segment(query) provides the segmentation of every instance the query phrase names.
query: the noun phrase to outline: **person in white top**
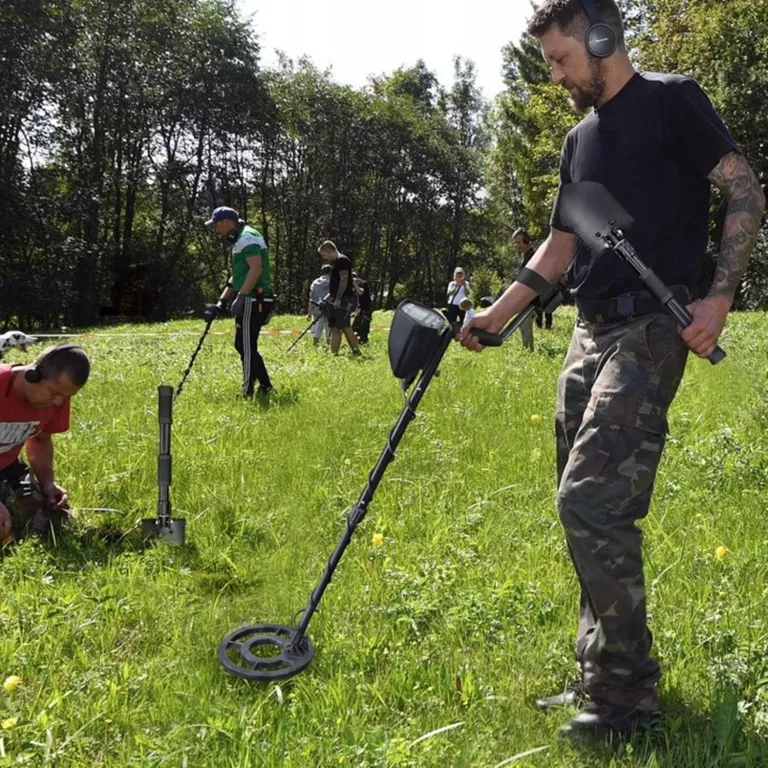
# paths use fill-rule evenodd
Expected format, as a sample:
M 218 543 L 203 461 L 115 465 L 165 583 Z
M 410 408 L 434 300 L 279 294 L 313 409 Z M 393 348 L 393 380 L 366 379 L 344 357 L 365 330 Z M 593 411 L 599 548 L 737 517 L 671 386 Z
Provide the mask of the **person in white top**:
M 332 269 L 331 264 L 324 264 L 321 270 L 321 276 L 315 279 L 310 286 L 308 310 L 307 319 L 314 319 L 317 321 L 312 329 L 312 333 L 314 341 L 314 345 L 317 347 L 325 329 L 326 341 L 330 341 L 330 328 L 327 317 L 326 308 L 322 306 L 320 302 L 327 297 L 329 292 L 330 276 Z
M 447 307 L 446 316 L 450 322 L 464 322 L 464 313 L 460 306 L 463 299 L 468 298 L 471 288 L 470 284 L 465 278 L 462 267 L 457 267 L 454 272 L 454 279 L 449 283 L 447 291 Z

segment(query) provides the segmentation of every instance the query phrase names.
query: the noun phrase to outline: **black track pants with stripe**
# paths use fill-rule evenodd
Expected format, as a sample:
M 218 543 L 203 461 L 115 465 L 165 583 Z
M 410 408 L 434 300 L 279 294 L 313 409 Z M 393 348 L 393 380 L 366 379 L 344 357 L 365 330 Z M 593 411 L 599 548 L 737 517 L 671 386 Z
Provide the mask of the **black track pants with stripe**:
M 246 302 L 244 314 L 236 319 L 235 347 L 241 357 L 243 372 L 243 395 L 249 397 L 253 394 L 256 381 L 263 390 L 272 386 L 262 357 L 258 350 L 259 333 L 266 320 L 265 310 L 259 311 L 259 300 L 249 297 Z

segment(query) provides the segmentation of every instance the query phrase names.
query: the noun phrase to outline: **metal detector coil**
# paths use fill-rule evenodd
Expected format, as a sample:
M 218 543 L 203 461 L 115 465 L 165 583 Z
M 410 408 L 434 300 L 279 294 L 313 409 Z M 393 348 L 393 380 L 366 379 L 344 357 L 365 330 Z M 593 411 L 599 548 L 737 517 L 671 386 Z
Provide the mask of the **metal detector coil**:
M 294 644 L 295 629 L 282 625 L 267 624 L 242 627 L 232 632 L 224 638 L 219 647 L 218 656 L 220 662 L 231 674 L 245 679 L 272 680 L 287 679 L 304 670 L 310 663 L 314 655 L 314 648 L 310 639 L 304 635 Z

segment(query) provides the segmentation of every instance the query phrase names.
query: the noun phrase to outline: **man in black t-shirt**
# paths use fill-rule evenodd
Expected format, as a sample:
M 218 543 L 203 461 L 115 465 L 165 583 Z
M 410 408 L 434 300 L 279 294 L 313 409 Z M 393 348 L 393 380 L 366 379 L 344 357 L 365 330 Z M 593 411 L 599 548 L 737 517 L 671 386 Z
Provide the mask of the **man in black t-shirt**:
M 331 306 L 328 319 L 331 330 L 331 349 L 334 355 L 338 354 L 341 343 L 341 337 L 343 333 L 355 355 L 360 355 L 359 343 L 350 325 L 350 317 L 357 305 L 357 297 L 352 276 L 352 263 L 348 256 L 340 253 L 332 241 L 326 240 L 319 246 L 318 251 L 324 260 L 332 265 L 329 289 Z
M 368 342 L 372 316 L 372 300 L 370 292 L 370 288 L 367 281 L 361 279 L 357 273 L 353 272 L 353 279 L 357 296 L 358 304 L 358 308 L 353 323 L 353 330 L 356 334 L 361 344 L 367 344 Z
M 694 322 L 682 332 L 624 261 L 608 250 L 595 257 L 562 222 L 558 194 L 552 216 L 550 234 L 526 266 L 553 283 L 570 267 L 569 282 L 580 315 L 558 385 L 556 422 L 558 484 L 557 507 L 581 591 L 576 653 L 582 677 L 560 694 L 536 701 L 541 710 L 577 703 L 582 710 L 561 729 L 566 736 L 626 733 L 654 722 L 658 709 L 659 666 L 650 654 L 652 638 L 648 629 L 640 531 L 635 523 L 647 514 L 667 431 L 667 413 L 683 375 L 689 348 L 705 359 L 714 350 L 755 243 L 766 199 L 750 166 L 696 81 L 679 75 L 636 73 L 627 55 L 620 14 L 614 0 L 594 0 L 590 3 L 604 24 L 593 29 L 580 0 L 545 0 L 535 13 L 527 31 L 539 40 L 554 81 L 567 89 L 577 110 L 593 109 L 566 137 L 561 156 L 560 183 L 595 181 L 603 184 L 636 221 L 628 236 L 639 255 L 687 304 Z M 705 298 L 693 303 L 691 293 L 706 256 L 710 185 L 717 185 L 729 201 L 714 282 Z M 531 289 L 516 281 L 493 306 L 478 314 L 462 333 L 461 342 L 472 350 L 481 346 L 468 332 L 474 327 L 496 333 L 536 296 Z

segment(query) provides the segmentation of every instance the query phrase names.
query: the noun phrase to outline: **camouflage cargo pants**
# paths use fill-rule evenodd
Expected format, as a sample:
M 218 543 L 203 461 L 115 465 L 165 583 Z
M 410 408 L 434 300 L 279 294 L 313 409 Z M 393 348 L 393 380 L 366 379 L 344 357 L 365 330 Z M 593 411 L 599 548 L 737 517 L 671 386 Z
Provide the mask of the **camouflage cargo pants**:
M 576 655 L 581 666 L 584 683 L 592 698 L 611 706 L 653 710 L 658 709 L 657 684 L 660 677 L 659 666 L 650 655 L 652 636 L 647 626 L 646 599 L 642 558 L 642 533 L 635 523 L 647 515 L 656 474 L 667 434 L 667 412 L 683 376 L 688 350 L 678 335 L 673 318 L 656 313 L 609 325 L 578 322 L 558 385 L 557 416 L 558 511 L 581 588 L 580 610 Z

